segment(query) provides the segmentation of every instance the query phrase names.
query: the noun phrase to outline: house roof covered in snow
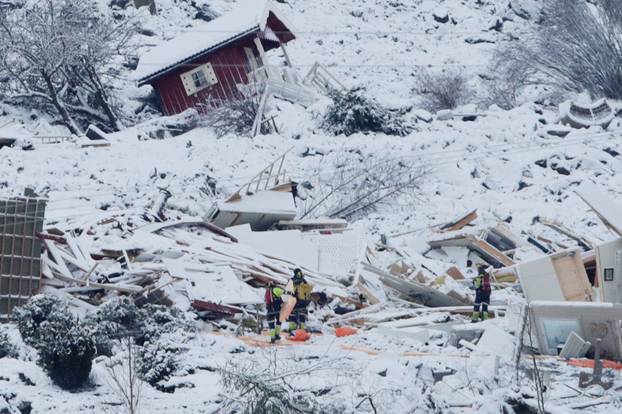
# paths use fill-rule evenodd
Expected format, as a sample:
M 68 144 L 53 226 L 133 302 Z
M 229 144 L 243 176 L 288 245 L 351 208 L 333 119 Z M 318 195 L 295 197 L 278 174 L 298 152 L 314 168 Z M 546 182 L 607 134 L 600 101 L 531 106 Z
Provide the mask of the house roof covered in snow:
M 270 15 L 277 19 L 291 32 L 291 26 L 277 8 L 272 4 L 271 0 L 243 0 L 231 11 L 209 22 L 191 29 L 179 36 L 151 49 L 141 57 L 135 75 L 140 85 L 146 84 L 151 80 L 164 74 L 180 66 L 191 62 L 199 57 L 215 51 L 243 37 L 266 29 Z

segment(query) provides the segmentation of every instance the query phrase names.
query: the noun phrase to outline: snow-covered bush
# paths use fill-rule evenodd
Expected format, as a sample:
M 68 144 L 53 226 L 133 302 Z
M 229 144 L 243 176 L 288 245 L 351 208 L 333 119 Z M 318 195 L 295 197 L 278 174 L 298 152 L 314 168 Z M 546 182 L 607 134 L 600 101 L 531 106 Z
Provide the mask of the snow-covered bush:
M 357 133 L 365 133 L 374 132 L 403 136 L 408 134 L 411 129 L 402 119 L 401 114 L 389 110 L 381 105 L 373 99 L 367 96 L 363 88 L 354 88 L 343 92 L 336 92 L 332 93 L 331 97 L 333 101 L 329 107 L 322 121 L 322 127 L 330 132 L 338 135 L 343 134 L 347 136 Z
M 354 412 L 359 410 L 350 410 L 338 401 L 317 398 L 307 387 L 302 388 L 299 384 L 308 382 L 303 378 L 313 370 L 303 366 L 290 365 L 290 361 L 280 361 L 276 353 L 271 355 L 267 360 L 272 362 L 266 366 L 252 360 L 243 362 L 235 361 L 229 362 L 218 371 L 220 375 L 220 382 L 225 391 L 225 399 L 221 407 L 224 412 L 233 412 L 244 414 L 325 414 L 331 413 Z M 313 369 L 327 369 L 318 365 Z
M 114 340 L 129 336 L 138 337 L 142 337 L 142 327 L 144 323 L 145 316 L 143 312 L 136 306 L 132 300 L 126 297 L 116 297 L 98 307 L 94 312 L 88 315 L 85 321 L 92 334 L 98 355 L 111 355 Z
M 17 356 L 17 349 L 15 345 L 11 341 L 7 333 L 0 329 L 0 359 L 7 357 L 13 357 Z
M 619 34 L 622 30 L 622 8 L 619 0 L 604 0 L 596 2 L 558 0 L 543 2 L 541 13 L 532 36 L 521 36 L 520 40 L 514 40 L 500 44 L 501 59 L 497 60 L 506 64 L 500 70 L 519 68 L 526 79 L 523 84 L 527 86 L 535 84 L 553 86 L 563 91 L 578 92 L 587 91 L 595 97 L 605 97 L 622 100 L 622 38 Z
M 458 71 L 447 70 L 439 73 L 433 73 L 429 71 L 422 71 L 418 76 L 418 80 L 415 89 L 417 93 L 421 96 L 421 102 L 423 107 L 430 112 L 435 112 L 446 109 L 454 109 L 460 105 L 465 104 L 470 97 L 474 94 L 468 85 L 468 81 L 464 74 Z
M 179 354 L 181 350 L 177 344 L 184 341 L 188 334 L 194 333 L 195 328 L 192 322 L 186 318 L 185 314 L 180 309 L 149 304 L 142 308 L 137 307 L 131 299 L 126 297 L 117 297 L 105 303 L 86 318 L 89 331 L 92 336 L 97 353 L 112 356 L 114 344 L 121 344 L 124 340 L 128 340 L 137 345 L 136 350 L 137 355 L 135 369 L 141 379 L 153 385 L 169 377 L 177 367 Z M 175 338 L 174 343 L 170 338 Z
M 521 79 L 518 77 L 513 77 L 511 78 L 503 76 L 502 78 L 489 81 L 486 85 L 484 90 L 483 103 L 488 106 L 495 105 L 505 110 L 509 110 L 519 105 L 519 100 L 522 88 L 525 85 L 518 82 L 514 82 L 515 79 Z
M 178 356 L 181 350 L 175 343 L 166 338 L 161 338 L 151 342 L 146 342 L 143 346 L 138 349 L 138 354 L 136 366 L 136 370 L 141 379 L 150 384 L 155 385 L 160 381 L 167 379 L 178 367 Z
M 210 106 L 205 117 L 205 124 L 213 129 L 218 138 L 230 134 L 252 137 L 253 128 L 260 106 L 259 97 L 262 95 L 254 95 L 253 97 L 243 98 L 245 97 L 227 99 L 221 102 L 216 106 Z M 266 122 L 262 122 L 259 133 L 266 134 L 271 132 L 270 124 Z
M 182 350 L 178 344 L 183 342 L 187 339 L 187 335 L 191 334 L 196 330 L 193 324 L 180 309 L 150 304 L 141 309 L 143 317 L 141 325 L 141 336 L 136 338 L 136 342 L 143 345 L 138 348 L 138 353 L 136 370 L 142 379 L 152 385 L 168 378 L 178 368 L 178 356 Z
M 24 305 L 14 310 L 13 315 L 17 323 L 18 329 L 25 343 L 32 346 L 38 351 L 39 357 L 38 363 L 48 374 L 55 383 L 64 389 L 74 389 L 85 383 L 89 376 L 95 351 L 92 333 L 82 321 L 73 316 L 65 302 L 55 296 L 37 295 L 32 298 Z
M 177 308 L 169 307 L 158 305 L 149 304 L 141 309 L 144 317 L 141 323 L 141 337 L 136 339 L 138 343 L 157 341 L 163 334 L 176 334 L 179 338 L 181 342 L 188 334 L 192 334 L 196 329 L 192 321 L 188 319 L 182 311 Z
M 95 347 L 89 329 L 65 307 L 53 311 L 39 327 L 39 338 L 36 345 L 39 355 L 38 362 L 56 384 L 65 389 L 75 389 L 83 385 L 88 379 L 92 365 L 92 360 L 95 355 Z
M 12 316 L 16 322 L 19 331 L 25 343 L 36 348 L 39 341 L 41 324 L 47 320 L 55 311 L 63 311 L 67 306 L 65 302 L 55 296 L 43 295 L 36 295 L 30 299 L 27 303 L 20 307 L 14 309 Z

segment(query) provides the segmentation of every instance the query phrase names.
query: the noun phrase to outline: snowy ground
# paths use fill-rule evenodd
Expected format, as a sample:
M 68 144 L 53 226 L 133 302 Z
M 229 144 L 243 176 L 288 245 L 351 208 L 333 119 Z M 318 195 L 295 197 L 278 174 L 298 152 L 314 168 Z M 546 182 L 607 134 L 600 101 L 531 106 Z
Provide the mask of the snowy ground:
M 330 334 L 316 335 L 308 342 L 303 344 L 287 341 L 277 346 L 266 346 L 265 337 L 247 336 L 236 338 L 229 335 L 202 332 L 184 346 L 182 369 L 163 386 L 175 387 L 174 393 L 163 392 L 146 385 L 142 387 L 141 412 L 156 413 L 225 413 L 218 406 L 224 400 L 218 370 L 232 363 L 242 367 L 263 367 L 275 362 L 275 374 L 303 372 L 291 379 L 291 385 L 300 390 L 318 395 L 321 402 L 343 412 L 444 413 L 501 413 L 513 401 L 531 397 L 530 403 L 535 413 L 534 391 L 523 372 L 519 377 L 519 385 L 515 382 L 516 374 L 510 352 L 503 350 L 488 352 L 473 352 L 444 345 L 443 333 L 425 343 L 406 338 L 393 338 L 373 331 L 339 339 Z M 56 387 L 38 366 L 27 360 L 35 356 L 27 352 L 19 360 L 3 358 L 0 377 L 1 395 L 15 407 L 22 401 L 31 401 L 34 413 L 53 412 L 75 412 L 86 413 L 119 412 L 120 396 L 113 385 L 106 366 L 108 358 L 96 358 L 89 386 L 76 392 L 65 392 Z M 547 409 L 552 413 L 587 412 L 601 412 L 604 407 L 620 409 L 619 392 L 622 382 L 617 376 L 612 390 L 605 391 L 597 385 L 579 392 L 577 386 L 579 369 L 569 367 L 566 363 L 551 358 L 538 361 L 547 385 Z M 433 372 L 447 372 L 453 374 L 435 382 Z M 526 356 L 522 363 L 527 370 L 531 363 Z M 366 398 L 371 397 L 372 406 Z M 593 407 L 582 409 L 596 403 Z
M 419 122 L 413 134 L 400 138 L 379 135 L 329 136 L 318 127 L 317 107 L 306 110 L 283 102 L 278 104 L 280 134 L 248 138 L 228 136 L 217 140 L 209 129 L 199 128 L 180 136 L 163 140 L 138 141 L 134 127 L 112 136 L 111 147 L 82 149 L 73 144 L 35 144 L 34 152 L 13 148 L 0 148 L 0 196 L 21 195 L 27 186 L 50 199 L 46 223 L 64 229 L 88 226 L 115 213 L 136 218 L 151 205 L 162 187 L 173 193 L 166 210 L 170 218 L 203 217 L 214 200 L 207 190 L 212 179 L 220 196 L 229 195 L 290 147 L 295 147 L 285 164 L 291 178 L 314 182 L 319 174 L 331 175 L 346 156 L 352 169 L 369 157 L 394 162 L 410 160 L 427 171 L 419 191 L 383 207 L 354 225 L 368 228 L 375 239 L 386 234 L 390 243 L 413 253 L 423 253 L 427 229 L 477 208 L 482 222 L 504 220 L 517 235 L 529 231 L 560 241 L 560 236 L 533 220 L 537 216 L 558 220 L 580 234 L 599 242 L 614 238 L 572 190 L 586 178 L 604 187 L 615 198 L 621 198 L 622 140 L 617 122 L 608 130 L 575 131 L 564 138 L 540 137 L 541 119 L 551 122 L 556 116 L 554 108 L 527 103 L 509 112 L 487 107 L 474 123 L 460 120 Z M 502 400 L 521 389 L 514 387 L 512 362 L 502 357 L 496 371 L 494 356 L 465 357 L 466 351 L 408 339 L 389 338 L 373 331 L 346 338 L 335 338 L 329 331 L 305 344 L 265 348 L 259 338 L 242 339 L 201 331 L 189 344 L 184 359 L 188 374 L 170 381 L 189 384 L 170 394 L 146 387 L 143 412 L 213 413 L 220 401 L 218 375 L 214 370 L 229 360 L 267 361 L 275 351 L 281 361 L 295 360 L 300 367 L 319 363 L 322 369 L 300 380 L 316 393 L 328 388 L 323 399 L 345 402 L 351 408 L 362 402 L 355 412 L 375 412 L 364 396 L 371 395 L 378 413 L 500 413 Z M 498 39 L 506 34 L 486 31 L 497 17 L 509 16 L 503 31 L 518 33 L 528 25 L 524 19 L 507 8 L 508 1 L 380 1 L 290 0 L 285 8 L 301 34 L 290 47 L 293 60 L 302 71 L 318 60 L 348 85 L 364 84 L 375 97 L 391 106 L 417 105 L 413 90 L 419 65 L 456 65 L 473 74 L 473 84 L 478 86 L 477 75 L 493 70 L 486 65 L 494 44 L 464 42 L 468 38 Z M 107 383 L 103 359 L 95 364 L 91 387 L 79 393 L 63 392 L 52 384 L 24 349 L 22 358 L 0 360 L 0 396 L 33 401 L 34 413 L 113 411 L 118 398 Z M 555 408 L 600 399 L 602 391 L 595 386 L 581 395 L 564 384 L 576 387 L 578 371 L 553 360 L 544 363 L 556 380 L 548 396 L 552 413 L 601 412 L 605 404 L 583 409 Z M 166 13 L 146 23 L 158 35 L 144 40 L 144 47 L 160 42 L 165 33 L 195 24 L 169 1 L 162 1 Z M 0 120 L 1 125 L 15 117 L 25 122 L 21 128 L 7 125 L 0 135 L 61 133 L 59 128 L 10 109 Z M 434 384 L 430 370 L 437 365 L 446 365 L 456 370 L 455 378 Z M 619 393 L 620 379 L 602 398 L 612 413 L 620 409 Z M 457 23 L 437 23 L 431 14 L 443 6 Z M 232 3 L 224 0 L 213 3 L 218 11 L 226 11 Z M 301 157 L 308 147 L 326 155 Z M 129 98 L 145 93 L 129 86 Z M 19 373 L 34 381 L 36 387 L 25 384 Z M 412 230 L 407 236 L 392 236 Z

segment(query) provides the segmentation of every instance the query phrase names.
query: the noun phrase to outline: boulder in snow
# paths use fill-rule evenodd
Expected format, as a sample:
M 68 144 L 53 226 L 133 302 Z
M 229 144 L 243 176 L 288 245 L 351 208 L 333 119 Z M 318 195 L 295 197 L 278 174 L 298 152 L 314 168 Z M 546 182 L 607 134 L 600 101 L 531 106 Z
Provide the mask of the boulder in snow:
M 441 110 L 437 112 L 436 115 L 437 120 L 444 121 L 452 119 L 454 115 L 452 110 Z
M 437 7 L 433 12 L 433 17 L 436 22 L 441 23 L 447 23 L 449 20 L 449 13 L 447 9 L 443 7 Z
M 566 137 L 573 129 L 565 125 L 557 124 L 553 124 L 555 125 L 550 125 L 544 128 L 542 128 L 539 134 L 542 138 L 559 137 Z
M 487 43 L 492 44 L 496 43 L 496 40 L 493 34 L 483 34 L 482 35 L 476 36 L 472 36 L 465 38 L 465 42 L 469 44 L 478 44 Z
M 423 109 L 417 109 L 413 111 L 413 114 L 417 119 L 422 121 L 428 123 L 432 122 L 433 118 L 433 115 L 429 112 Z

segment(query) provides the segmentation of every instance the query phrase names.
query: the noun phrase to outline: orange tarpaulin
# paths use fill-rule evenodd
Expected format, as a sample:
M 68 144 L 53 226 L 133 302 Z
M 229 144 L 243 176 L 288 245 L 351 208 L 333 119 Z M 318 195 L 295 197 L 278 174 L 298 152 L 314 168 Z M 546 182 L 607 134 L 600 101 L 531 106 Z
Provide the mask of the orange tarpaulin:
M 357 333 L 357 329 L 350 327 L 339 327 L 335 329 L 335 334 L 337 337 L 341 337 L 353 335 Z
M 289 340 L 292 341 L 302 342 L 306 341 L 311 338 L 310 334 L 304 330 L 299 329 L 295 331 L 294 336 L 290 337 Z
M 588 359 L 569 359 L 568 364 L 573 366 L 585 368 L 594 368 L 594 360 Z M 622 364 L 614 361 L 604 359 L 601 360 L 603 367 L 607 369 L 622 370 Z

